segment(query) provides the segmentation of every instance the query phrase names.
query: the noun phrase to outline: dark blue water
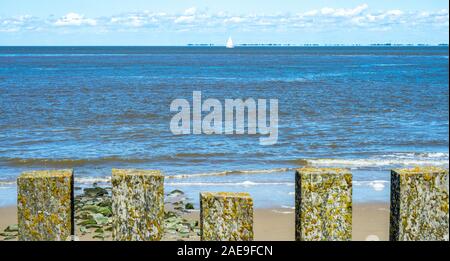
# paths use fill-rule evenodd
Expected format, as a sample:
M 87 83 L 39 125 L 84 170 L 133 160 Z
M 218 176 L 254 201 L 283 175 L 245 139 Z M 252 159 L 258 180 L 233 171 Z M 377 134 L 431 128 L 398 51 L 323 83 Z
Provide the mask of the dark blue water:
M 112 167 L 153 168 L 162 169 L 168 177 L 166 189 L 181 188 L 195 199 L 199 191 L 212 190 L 249 191 L 254 196 L 257 206 L 293 206 L 293 169 L 304 164 L 353 168 L 355 182 L 354 201 L 387 201 L 389 193 L 388 170 L 393 167 L 423 165 L 448 166 L 449 136 L 449 70 L 448 47 L 299 47 L 267 48 L 127 47 L 0 47 L 0 205 L 15 203 L 15 178 L 23 170 L 75 167 L 77 184 L 97 182 L 107 184 Z M 262 98 L 279 100 L 279 136 L 277 145 L 261 146 L 256 135 L 196 135 L 174 136 L 168 127 L 174 113 L 168 109 L 173 99 L 182 98 L 192 100 L 192 91 L 201 91 L 204 99 Z

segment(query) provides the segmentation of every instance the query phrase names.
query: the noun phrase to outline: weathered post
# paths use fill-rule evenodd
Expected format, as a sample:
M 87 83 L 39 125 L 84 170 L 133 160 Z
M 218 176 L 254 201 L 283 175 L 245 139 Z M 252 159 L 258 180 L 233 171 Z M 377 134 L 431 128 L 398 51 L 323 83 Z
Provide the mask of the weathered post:
M 233 193 L 221 192 L 215 193 L 205 192 L 200 194 L 200 205 L 201 211 L 200 218 L 201 240 L 206 241 L 253 241 L 253 201 L 248 193 Z
M 449 175 L 448 170 L 434 167 L 422 167 L 424 168 L 400 169 L 391 170 L 391 204 L 390 227 L 390 241 L 436 241 L 449 240 Z
M 46 171 L 32 171 L 22 173 L 17 179 L 18 230 L 18 239 L 22 241 L 56 241 L 71 240 L 71 236 L 74 232 L 73 199 L 73 170 L 50 170 Z
M 164 207 L 164 176 L 158 170 L 112 169 L 112 200 L 113 222 L 113 228 L 112 235 L 114 240 L 125 241 L 154 241 L 159 240 L 163 237 Z
M 307 167 L 296 170 L 296 187 L 295 206 L 296 240 L 300 241 L 347 241 L 351 240 L 352 232 L 352 175 L 347 169 L 327 168 L 310 168 Z

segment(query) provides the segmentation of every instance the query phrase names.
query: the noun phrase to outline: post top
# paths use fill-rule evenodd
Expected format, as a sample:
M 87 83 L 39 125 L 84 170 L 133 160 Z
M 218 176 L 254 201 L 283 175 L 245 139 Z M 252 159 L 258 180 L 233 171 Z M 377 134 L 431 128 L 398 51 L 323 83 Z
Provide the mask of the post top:
M 17 178 L 53 178 L 68 177 L 72 177 L 73 173 L 73 169 L 63 169 L 59 170 L 48 170 L 30 171 L 24 172 Z
M 201 198 L 205 197 L 222 198 L 251 198 L 250 194 L 245 192 L 201 192 L 200 195 Z
M 115 176 L 162 176 L 162 175 L 161 171 L 157 170 L 150 170 L 132 169 L 112 169 L 112 175 Z
M 431 166 L 426 166 L 424 167 L 405 168 L 399 169 L 393 169 L 392 171 L 396 173 L 401 175 L 426 174 L 432 175 L 433 174 L 443 174 L 448 173 L 448 170 L 442 168 Z
M 301 174 L 333 174 L 338 175 L 351 174 L 351 173 L 349 169 L 341 168 L 318 168 L 308 167 L 304 167 L 302 168 L 296 169 L 296 173 Z

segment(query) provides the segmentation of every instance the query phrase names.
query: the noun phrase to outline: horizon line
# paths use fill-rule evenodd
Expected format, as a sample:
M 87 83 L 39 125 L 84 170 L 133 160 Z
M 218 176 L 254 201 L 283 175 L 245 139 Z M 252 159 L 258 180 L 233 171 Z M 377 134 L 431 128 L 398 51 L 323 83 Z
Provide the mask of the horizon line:
M 432 43 L 434 44 L 426 43 L 387 43 L 353 44 L 318 44 L 310 43 L 300 44 L 278 43 L 244 43 L 242 44 L 236 44 L 235 47 L 423 47 L 427 46 L 432 47 L 448 47 L 450 43 Z M 133 45 L 116 45 L 112 44 L 98 45 L 85 44 L 77 45 L 64 44 L 58 45 L 0 45 L 0 47 L 225 47 L 227 46 L 222 44 L 202 43 L 188 43 L 190 44 L 176 45 L 139 45 L 141 44 Z

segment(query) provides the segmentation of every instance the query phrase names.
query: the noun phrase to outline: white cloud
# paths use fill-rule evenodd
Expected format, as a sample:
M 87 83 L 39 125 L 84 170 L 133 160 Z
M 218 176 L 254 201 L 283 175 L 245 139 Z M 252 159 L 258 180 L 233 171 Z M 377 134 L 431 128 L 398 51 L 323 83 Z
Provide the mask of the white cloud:
M 195 21 L 195 17 L 193 16 L 180 16 L 176 18 L 175 17 L 174 21 L 176 24 L 185 23 L 185 24 L 187 23 L 191 23 Z
M 367 9 L 368 9 L 368 5 L 367 4 L 363 4 L 352 9 L 337 9 L 326 7 L 321 9 L 321 14 L 326 16 L 345 17 L 350 17 L 355 16 L 360 14 Z M 309 15 L 311 15 L 311 13 L 306 13 Z M 314 13 L 317 14 L 317 13 L 318 12 Z
M 144 17 L 136 15 L 129 15 L 131 16 L 117 18 L 115 17 L 112 19 L 111 20 L 112 23 L 124 24 L 128 26 L 135 27 L 141 27 L 145 25 L 146 23 L 146 21 Z
M 390 10 L 386 12 L 386 15 L 395 16 L 399 16 L 404 14 L 404 12 L 400 10 Z
M 196 20 L 199 21 L 203 19 L 201 18 L 205 18 L 206 13 L 199 13 L 195 7 L 192 7 L 185 10 L 182 15 L 175 15 L 173 18 L 173 22 L 176 24 L 191 24 L 195 22 Z
M 77 26 L 86 25 L 93 26 L 97 25 L 97 21 L 94 19 L 84 18 L 84 16 L 76 13 L 71 12 L 59 19 L 54 22 L 54 25 L 59 26 Z
M 342 30 L 354 29 L 372 31 L 388 30 L 400 27 L 414 29 L 418 28 L 443 27 L 443 30 L 448 29 L 449 23 L 449 16 L 448 9 L 436 11 L 422 10 L 414 12 L 408 12 L 396 9 L 392 10 L 372 11 L 366 3 L 352 8 L 333 8 L 327 7 L 314 10 L 307 10 L 294 14 L 285 13 L 261 14 L 254 13 L 240 14 L 225 12 L 212 13 L 206 10 L 199 10 L 194 7 L 189 8 L 178 14 L 146 11 L 118 14 L 113 16 L 105 17 L 87 18 L 80 14 L 72 12 L 58 19 L 50 18 L 39 18 L 27 16 L 0 18 L 0 32 L 30 31 L 39 29 L 41 31 L 57 30 L 58 26 L 65 26 L 67 31 L 72 27 L 85 27 L 94 32 L 106 31 L 110 32 L 121 31 L 145 32 L 152 30 L 157 30 L 167 32 L 192 31 L 201 32 L 215 32 L 229 30 L 245 32 L 249 31 L 256 32 L 275 31 L 294 32 L 307 28 L 311 31 Z
M 17 32 L 25 28 L 29 31 L 33 31 L 38 29 L 37 24 L 39 24 L 39 20 L 36 18 L 29 15 L 21 15 L 23 16 L 18 16 L 7 18 L 0 18 L 0 32 Z
M 159 12 L 160 13 L 152 13 L 148 11 L 142 12 L 130 13 L 122 15 L 114 16 L 108 19 L 105 19 L 99 23 L 99 26 L 104 26 L 114 28 L 131 27 L 135 28 L 144 27 L 156 27 L 159 23 L 163 23 L 166 18 L 167 20 L 167 14 Z
M 231 17 L 224 19 L 224 23 L 240 23 L 245 21 L 245 18 L 237 16 L 232 16 L 234 17 Z

